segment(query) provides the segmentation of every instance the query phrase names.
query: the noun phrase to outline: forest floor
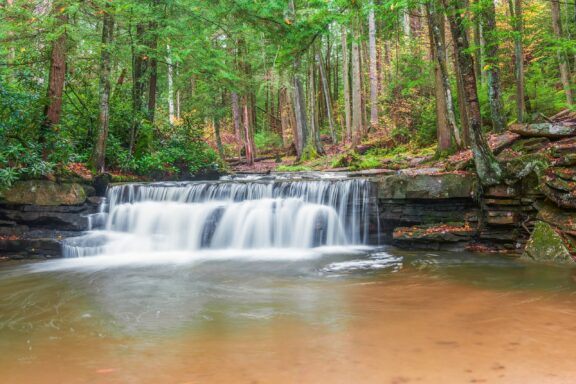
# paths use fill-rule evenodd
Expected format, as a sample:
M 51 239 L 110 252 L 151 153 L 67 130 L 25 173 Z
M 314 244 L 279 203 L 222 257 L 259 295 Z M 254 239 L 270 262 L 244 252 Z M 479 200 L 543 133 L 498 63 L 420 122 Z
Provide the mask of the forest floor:
M 232 172 L 239 173 L 297 172 L 302 171 L 314 171 L 337 172 L 372 170 L 380 169 L 384 170 L 425 169 L 436 172 L 464 170 L 471 165 L 472 155 L 471 150 L 463 150 L 450 154 L 441 154 L 436 152 L 436 146 L 422 147 L 417 147 L 401 144 L 395 146 L 390 140 L 386 140 L 381 137 L 373 137 L 358 146 L 354 151 L 349 144 L 329 145 L 325 146 L 326 155 L 313 159 L 299 162 L 294 155 L 263 156 L 251 166 L 243 162 L 237 162 L 230 166 Z M 499 153 L 514 143 L 520 136 L 511 132 L 506 132 L 502 134 L 493 134 L 489 136 L 489 145 L 495 152 Z

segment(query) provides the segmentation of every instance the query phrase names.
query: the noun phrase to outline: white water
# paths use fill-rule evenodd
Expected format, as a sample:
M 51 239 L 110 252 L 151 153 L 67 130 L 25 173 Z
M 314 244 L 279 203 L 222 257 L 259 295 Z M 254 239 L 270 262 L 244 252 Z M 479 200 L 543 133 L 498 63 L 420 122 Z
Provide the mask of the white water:
M 339 246 L 354 246 L 366 244 L 368 240 L 370 215 L 374 213 L 375 208 L 370 197 L 370 184 L 362 180 L 337 180 L 327 179 L 317 180 L 255 179 L 255 180 L 177 183 L 133 184 L 113 186 L 108 190 L 106 203 L 102 205 L 101 212 L 89 220 L 96 227 L 83 236 L 67 240 L 64 246 L 64 257 L 108 256 L 113 258 L 122 255 L 128 259 L 140 254 L 143 259 L 156 259 L 160 255 L 209 254 L 216 250 L 236 251 L 244 255 L 246 250 L 265 250 L 274 249 L 276 254 L 281 250 L 309 250 Z

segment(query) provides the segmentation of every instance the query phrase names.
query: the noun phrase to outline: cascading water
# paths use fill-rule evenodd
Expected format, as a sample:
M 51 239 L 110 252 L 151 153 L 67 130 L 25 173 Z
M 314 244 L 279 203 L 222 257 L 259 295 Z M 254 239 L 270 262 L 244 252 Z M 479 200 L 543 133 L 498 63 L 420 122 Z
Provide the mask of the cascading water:
M 237 250 L 279 248 L 297 249 L 307 249 L 324 246 L 362 245 L 368 243 L 370 220 L 375 208 L 368 181 L 356 179 L 329 179 L 297 180 L 268 178 L 264 179 L 224 180 L 209 182 L 164 183 L 119 185 L 109 188 L 106 201 L 101 208 L 101 213 L 90 219 L 95 227 L 84 236 L 68 240 L 64 245 L 64 257 L 80 257 L 129 253 L 149 253 L 233 249 Z

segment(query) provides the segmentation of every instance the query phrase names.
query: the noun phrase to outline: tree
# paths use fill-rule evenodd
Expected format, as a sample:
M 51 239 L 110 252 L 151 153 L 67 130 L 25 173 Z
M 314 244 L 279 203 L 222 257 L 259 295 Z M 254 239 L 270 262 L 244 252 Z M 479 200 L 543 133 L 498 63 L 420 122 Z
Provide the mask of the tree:
M 506 118 L 503 104 L 499 70 L 498 53 L 499 49 L 498 36 L 496 28 L 496 14 L 494 0 L 480 0 L 481 12 L 481 23 L 485 41 L 485 53 L 484 57 L 488 89 L 488 100 L 490 105 L 490 109 L 493 128 L 497 132 L 503 132 L 506 127 Z
M 102 38 L 99 81 L 99 119 L 98 132 L 93 156 L 94 166 L 97 172 L 105 172 L 105 163 L 106 147 L 109 129 L 110 110 L 110 97 L 111 85 L 110 81 L 111 67 L 111 44 L 113 40 L 114 24 L 114 18 L 111 12 L 110 6 L 106 6 L 102 11 L 103 15 L 102 26 Z
M 378 125 L 378 81 L 377 60 L 376 37 L 376 28 L 374 6 L 373 1 L 370 1 L 370 6 L 368 19 L 369 29 L 369 52 L 370 62 L 369 67 L 370 89 L 370 120 L 371 126 L 375 129 Z
M 516 84 L 516 108 L 517 120 L 519 123 L 524 122 L 524 114 L 526 109 L 525 98 L 525 87 L 524 60 L 522 36 L 523 36 L 523 25 L 522 0 L 509 0 L 509 9 L 514 35 L 514 69 Z
M 482 134 L 480 107 L 477 92 L 477 86 L 474 68 L 474 62 L 471 54 L 463 18 L 459 11 L 463 8 L 459 0 L 443 0 L 445 6 L 447 10 L 447 16 L 453 41 L 456 45 L 455 48 L 462 75 L 463 82 L 464 94 L 468 107 L 468 120 L 469 118 L 471 148 L 477 172 L 481 183 L 486 186 L 498 184 L 501 180 L 503 175 L 500 165 L 489 148 L 485 139 Z
M 572 106 L 573 104 L 573 97 L 571 81 L 571 77 L 568 58 L 564 49 L 559 47 L 557 50 L 557 55 L 560 73 L 560 78 L 564 89 L 567 105 Z M 550 0 L 551 7 L 552 25 L 554 34 L 558 40 L 563 40 L 563 35 L 559 0 Z
M 444 17 L 437 10 L 437 4 L 432 0 L 427 7 L 427 16 L 434 46 L 434 57 L 437 62 L 437 89 L 437 95 L 441 92 L 442 101 L 440 102 L 439 111 L 437 117 L 441 122 L 445 121 L 448 130 L 452 135 L 458 148 L 462 148 L 463 144 L 460 135 L 456 122 L 453 100 L 447 66 L 444 31 Z M 441 149 L 447 149 L 449 144 L 444 131 L 442 131 L 442 140 Z
M 68 15 L 66 11 L 66 6 L 62 1 L 54 3 L 52 12 L 55 16 L 57 33 L 52 43 L 52 47 L 50 57 L 50 66 L 47 93 L 47 103 L 44 110 L 44 120 L 41 127 L 40 134 L 40 143 L 46 143 L 48 133 L 53 126 L 59 124 L 62 110 L 62 100 L 64 88 L 66 72 L 67 46 L 67 39 L 66 26 L 68 22 Z M 45 148 L 44 157 L 46 157 L 47 153 Z

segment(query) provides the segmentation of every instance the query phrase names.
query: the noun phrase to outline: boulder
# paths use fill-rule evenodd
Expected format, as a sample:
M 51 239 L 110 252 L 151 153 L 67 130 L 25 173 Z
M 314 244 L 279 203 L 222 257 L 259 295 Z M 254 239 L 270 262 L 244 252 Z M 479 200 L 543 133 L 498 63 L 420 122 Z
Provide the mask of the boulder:
M 571 254 L 568 243 L 558 231 L 549 224 L 541 221 L 535 224 L 536 225 L 526 245 L 522 258 L 523 260 L 559 264 L 576 264 Z
M 375 179 L 378 192 L 378 198 L 383 199 L 439 199 L 462 198 L 470 198 L 475 194 L 477 187 L 477 179 L 474 174 L 462 172 L 446 173 L 418 173 L 412 174 L 408 172 L 405 172 L 394 175 L 385 176 Z
M 24 181 L 17 181 L 11 187 L 0 192 L 0 203 L 7 204 L 52 206 L 63 205 L 78 205 L 83 204 L 86 200 L 86 193 L 82 185 L 75 183 L 60 183 L 44 180 L 28 180 Z
M 525 137 L 535 137 L 558 138 L 563 138 L 576 136 L 576 123 L 568 122 L 564 123 L 561 122 L 557 123 L 550 123 L 528 124 L 512 124 L 509 129 L 512 132 Z

